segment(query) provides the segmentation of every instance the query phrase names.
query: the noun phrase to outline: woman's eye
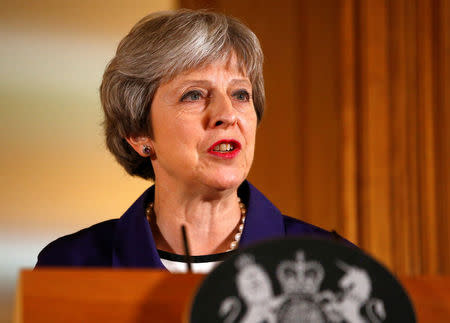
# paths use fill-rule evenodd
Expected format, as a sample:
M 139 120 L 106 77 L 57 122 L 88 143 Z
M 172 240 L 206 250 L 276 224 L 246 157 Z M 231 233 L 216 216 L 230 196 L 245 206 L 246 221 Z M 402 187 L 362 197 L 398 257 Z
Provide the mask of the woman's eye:
M 182 96 L 181 101 L 197 101 L 201 99 L 202 97 L 202 93 L 199 91 L 190 91 L 188 92 Z
M 244 90 L 240 90 L 235 92 L 234 91 L 233 96 L 234 98 L 239 101 L 246 101 L 246 102 L 250 100 L 250 95 L 248 91 Z

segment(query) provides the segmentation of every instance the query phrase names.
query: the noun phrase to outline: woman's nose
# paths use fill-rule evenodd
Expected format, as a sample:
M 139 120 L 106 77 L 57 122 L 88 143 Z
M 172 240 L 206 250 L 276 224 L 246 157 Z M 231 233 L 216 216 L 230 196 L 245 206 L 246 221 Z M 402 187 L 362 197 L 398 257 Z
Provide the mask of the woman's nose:
M 233 106 L 231 99 L 226 95 L 216 95 L 211 99 L 209 107 L 210 116 L 209 125 L 210 128 L 221 127 L 225 128 L 231 125 L 234 125 L 237 121 L 236 109 Z

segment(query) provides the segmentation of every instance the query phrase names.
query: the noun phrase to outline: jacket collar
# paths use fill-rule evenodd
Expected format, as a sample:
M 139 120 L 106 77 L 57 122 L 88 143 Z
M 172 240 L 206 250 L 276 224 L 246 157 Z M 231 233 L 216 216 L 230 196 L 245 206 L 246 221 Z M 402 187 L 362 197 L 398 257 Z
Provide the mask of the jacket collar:
M 156 247 L 150 228 L 145 215 L 145 206 L 154 199 L 154 185 L 143 193 L 123 215 L 117 222 L 116 230 L 113 245 L 113 267 L 138 267 L 165 268 L 160 259 Z M 259 241 L 277 237 L 284 236 L 285 232 L 283 217 L 278 209 L 260 192 L 252 185 L 247 181 L 245 181 L 239 188 L 238 193 L 242 200 L 247 206 L 247 213 L 245 225 L 239 245 L 239 248 L 245 247 Z
M 241 239 L 239 244 L 239 248 L 245 247 L 260 241 L 279 237 L 285 235 L 285 228 L 282 214 L 263 194 L 247 181 L 246 181 L 239 187 L 238 194 L 247 206 L 247 214 L 244 228 Z

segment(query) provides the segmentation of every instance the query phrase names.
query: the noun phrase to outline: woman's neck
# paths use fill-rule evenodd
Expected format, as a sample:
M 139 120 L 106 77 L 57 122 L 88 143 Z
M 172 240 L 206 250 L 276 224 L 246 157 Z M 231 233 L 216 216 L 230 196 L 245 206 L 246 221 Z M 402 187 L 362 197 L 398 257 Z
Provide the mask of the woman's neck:
M 202 255 L 228 251 L 231 242 L 234 238 L 235 230 L 239 223 L 241 215 L 237 194 L 237 189 L 217 192 L 206 192 L 194 194 L 192 189 L 185 191 L 179 188 L 163 187 L 155 183 L 155 197 L 153 209 L 152 231 L 158 249 L 179 254 L 184 254 L 184 248 L 181 231 L 181 226 L 185 224 L 187 232 L 191 255 Z

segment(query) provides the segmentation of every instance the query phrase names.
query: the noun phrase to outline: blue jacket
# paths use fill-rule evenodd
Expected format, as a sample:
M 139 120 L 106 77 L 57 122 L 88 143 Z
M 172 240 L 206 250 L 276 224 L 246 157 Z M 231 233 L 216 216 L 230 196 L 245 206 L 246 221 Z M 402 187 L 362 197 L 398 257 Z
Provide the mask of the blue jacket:
M 140 267 L 165 269 L 159 257 L 151 231 L 145 215 L 145 208 L 154 198 L 154 185 L 144 192 L 124 214 L 120 219 L 115 219 L 102 222 L 80 231 L 60 238 L 47 245 L 39 254 L 36 267 L 45 266 L 110 267 Z M 306 235 L 338 240 L 349 243 L 334 232 L 330 232 L 296 219 L 284 215 L 260 192 L 246 180 L 238 189 L 238 194 L 247 206 L 247 213 L 245 225 L 239 245 L 241 248 L 263 240 L 288 236 L 302 236 Z

